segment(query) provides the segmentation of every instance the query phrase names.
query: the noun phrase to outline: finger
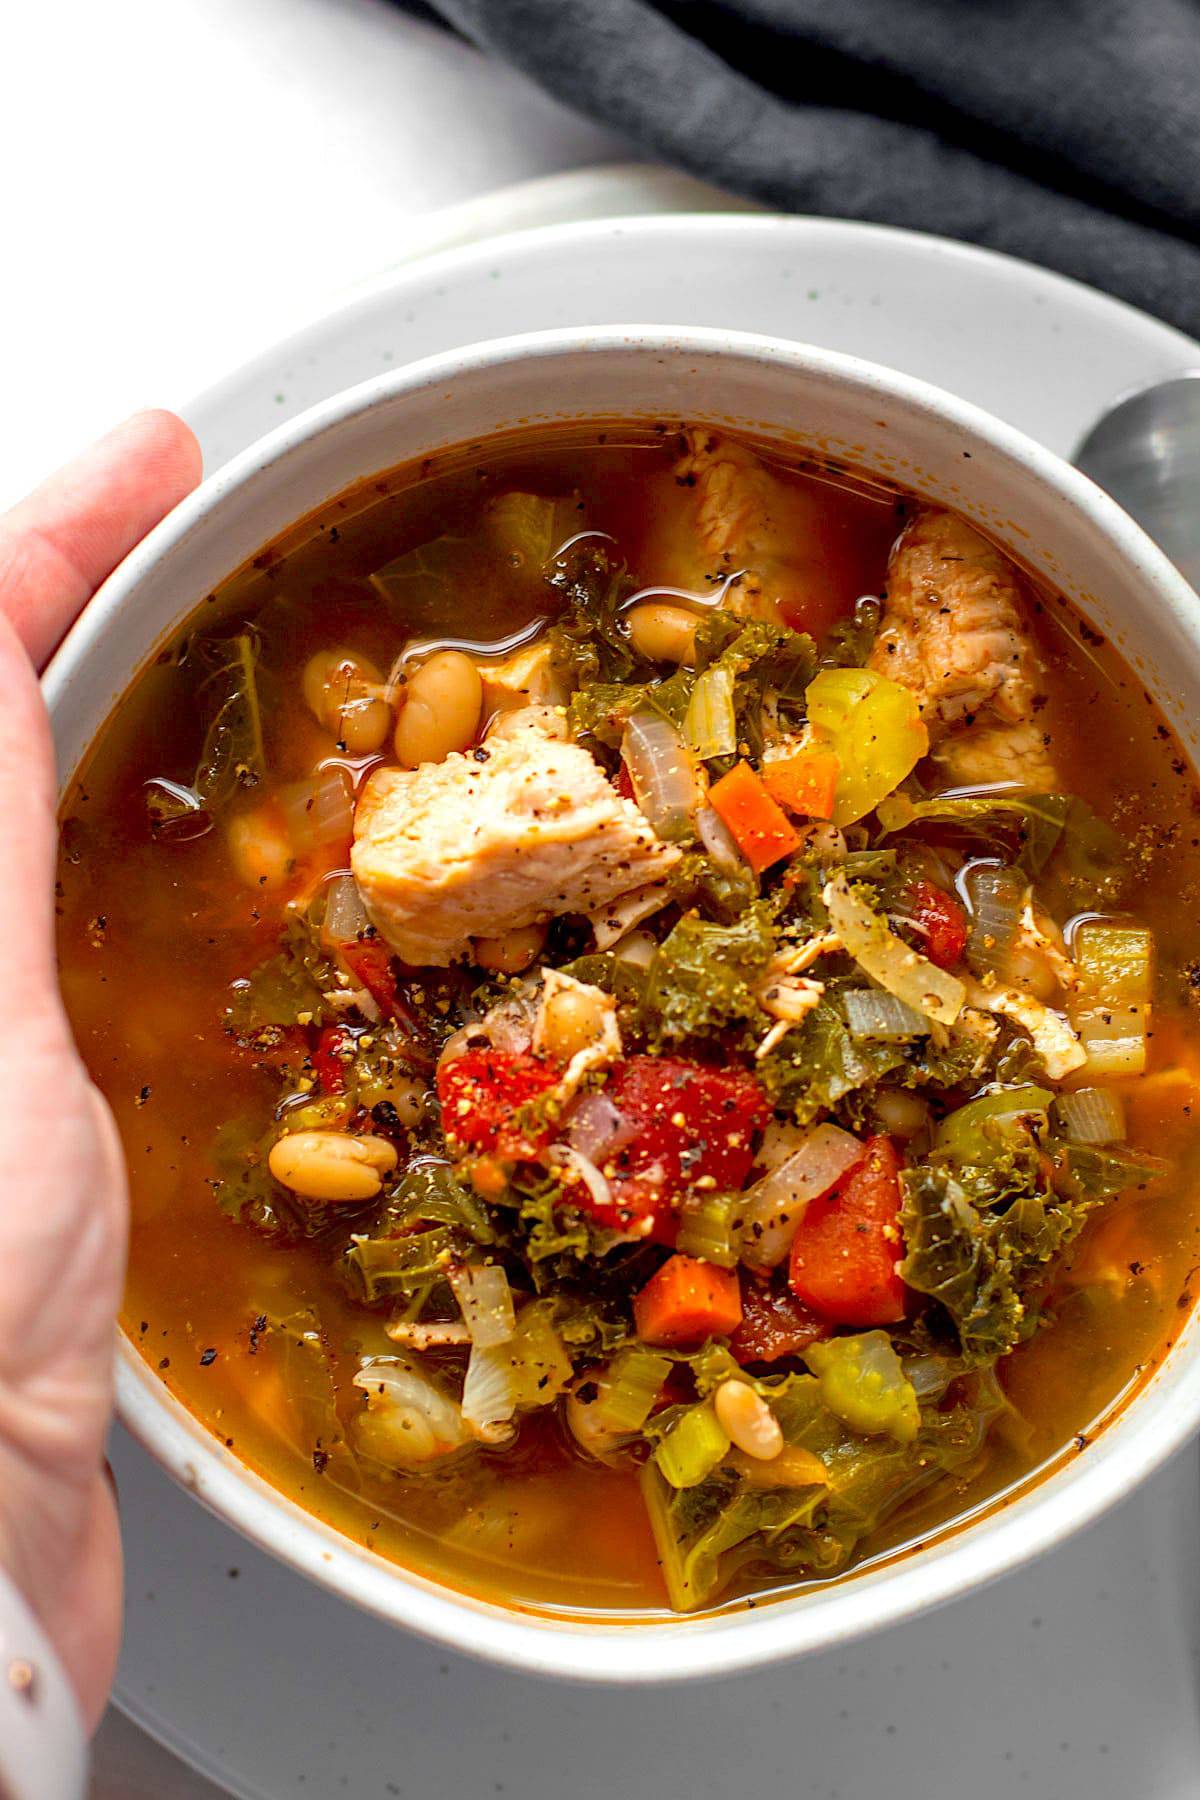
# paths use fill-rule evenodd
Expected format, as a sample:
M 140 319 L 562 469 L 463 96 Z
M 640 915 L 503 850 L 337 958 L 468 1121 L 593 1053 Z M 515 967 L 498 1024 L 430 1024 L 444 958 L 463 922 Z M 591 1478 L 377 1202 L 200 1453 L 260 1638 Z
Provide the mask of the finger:
M 151 528 L 199 482 L 202 458 L 194 435 L 181 419 L 163 410 L 137 413 L 61 469 L 0 520 L 0 608 L 12 623 L 29 657 L 41 668 L 95 589 Z
M 0 841 L 5 865 L 0 887 L 0 973 L 19 1016 L 29 1019 L 35 1038 L 48 1024 L 53 1030 L 60 1017 L 54 980 L 52 894 L 56 830 L 56 782 L 49 725 L 36 676 L 9 620 L 0 611 Z

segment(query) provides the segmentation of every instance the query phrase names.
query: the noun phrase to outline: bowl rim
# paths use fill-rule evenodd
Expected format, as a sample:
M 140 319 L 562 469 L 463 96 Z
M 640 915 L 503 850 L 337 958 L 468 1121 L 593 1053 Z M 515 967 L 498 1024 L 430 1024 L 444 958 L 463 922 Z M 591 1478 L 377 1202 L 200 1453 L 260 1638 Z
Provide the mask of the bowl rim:
M 971 1592 L 1046 1551 L 1122 1499 L 1189 1439 L 1200 1422 L 1200 1360 L 1193 1312 L 1164 1360 L 1138 1390 L 1112 1404 L 1082 1458 L 1060 1456 L 1009 1500 L 992 1501 L 915 1551 L 901 1551 L 839 1579 L 761 1605 L 694 1617 L 579 1619 L 476 1598 L 373 1554 L 281 1493 L 232 1453 L 164 1387 L 124 1331 L 118 1331 L 117 1415 L 133 1435 L 182 1485 L 259 1547 L 375 1615 L 456 1650 L 525 1672 L 582 1681 L 659 1683 L 739 1672 L 840 1645 Z M 932 384 L 853 355 L 775 337 L 726 329 L 615 323 L 606 327 L 568 327 L 479 341 L 393 368 L 315 404 L 238 453 L 169 514 L 114 571 L 63 641 L 42 677 L 51 715 L 142 581 L 166 559 L 175 557 L 227 499 L 306 444 L 392 401 L 490 373 L 499 367 L 566 355 L 618 353 L 749 362 L 875 392 L 965 433 L 1072 507 L 1112 548 L 1135 583 L 1152 589 L 1191 641 L 1200 667 L 1200 607 L 1183 577 L 1135 523 L 1088 478 L 1014 426 Z M 148 659 L 140 652 L 127 679 Z M 60 777 L 60 795 L 74 773 Z

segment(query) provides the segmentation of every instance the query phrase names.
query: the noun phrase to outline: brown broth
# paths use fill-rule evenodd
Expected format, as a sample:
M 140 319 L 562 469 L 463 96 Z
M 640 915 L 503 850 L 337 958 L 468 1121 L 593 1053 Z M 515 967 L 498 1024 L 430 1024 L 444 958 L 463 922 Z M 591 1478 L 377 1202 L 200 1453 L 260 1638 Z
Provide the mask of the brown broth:
M 227 986 L 270 953 L 278 910 L 236 884 L 219 829 L 185 844 L 155 842 L 147 825 L 144 782 L 193 767 L 202 729 L 188 677 L 167 656 L 141 674 L 88 755 L 64 801 L 59 913 L 62 984 L 82 1054 L 113 1108 L 129 1155 L 133 1225 L 124 1327 L 173 1393 L 248 1465 L 357 1542 L 448 1584 L 534 1609 L 628 1616 L 661 1611 L 664 1601 L 651 1537 L 633 1476 L 584 1464 L 546 1419 L 526 1423 L 515 1452 L 405 1481 L 366 1476 L 362 1493 L 345 1492 L 316 1470 L 270 1361 L 251 1354 L 254 1317 L 310 1304 L 319 1312 L 343 1384 L 361 1352 L 389 1350 L 378 1319 L 350 1304 L 319 1247 L 271 1245 L 220 1214 L 209 1187 L 211 1141 L 235 1105 L 270 1118 L 279 1095 L 270 1075 L 234 1049 L 220 1027 Z M 1190 1109 L 1200 1102 L 1200 1037 L 1182 971 L 1197 958 L 1200 822 L 1191 770 L 1136 678 L 1053 594 L 1044 595 L 1039 629 L 1049 670 L 1053 727 L 1065 785 L 1114 821 L 1136 848 L 1137 878 L 1128 906 L 1157 933 L 1159 988 L 1150 1080 L 1128 1090 L 1132 1140 L 1176 1158 L 1177 1172 L 1150 1191 L 1107 1207 L 1080 1240 L 1055 1300 L 1056 1322 L 1002 1364 L 1004 1384 L 1025 1423 L 993 1433 L 985 1469 L 968 1484 L 944 1484 L 866 1543 L 871 1557 L 944 1528 L 961 1513 L 1029 1478 L 1131 1390 L 1166 1350 L 1179 1327 L 1200 1253 L 1197 1138 Z M 641 583 L 678 582 L 684 572 L 671 439 L 616 426 L 606 431 L 531 434 L 397 472 L 331 503 L 233 576 L 188 623 L 255 619 L 264 644 L 269 765 L 280 782 L 301 778 L 330 747 L 299 700 L 299 671 L 315 649 L 347 641 L 388 667 L 408 633 L 494 643 L 535 618 L 531 596 L 496 581 L 461 606 L 402 621 L 390 618 L 365 576 L 409 547 L 447 531 L 468 532 L 486 498 L 511 489 L 584 497 L 588 523 L 610 532 Z M 829 584 L 830 616 L 879 586 L 897 520 L 895 495 L 793 468 L 788 477 L 810 507 Z

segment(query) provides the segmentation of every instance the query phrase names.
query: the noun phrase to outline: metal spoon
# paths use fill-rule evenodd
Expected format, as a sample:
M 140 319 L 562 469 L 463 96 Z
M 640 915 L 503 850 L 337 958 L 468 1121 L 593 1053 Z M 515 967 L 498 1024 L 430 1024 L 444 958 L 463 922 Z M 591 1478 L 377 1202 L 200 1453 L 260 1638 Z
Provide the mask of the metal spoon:
M 1115 498 L 1167 552 L 1193 587 L 1200 589 L 1200 372 L 1199 368 L 1153 384 L 1124 397 L 1103 414 L 1081 440 L 1072 458 L 1075 464 Z

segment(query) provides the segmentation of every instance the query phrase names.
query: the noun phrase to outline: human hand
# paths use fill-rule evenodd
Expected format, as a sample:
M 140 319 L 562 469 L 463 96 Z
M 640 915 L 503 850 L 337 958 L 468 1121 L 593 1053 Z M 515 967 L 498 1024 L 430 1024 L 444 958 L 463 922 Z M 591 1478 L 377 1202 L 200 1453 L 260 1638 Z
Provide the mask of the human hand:
M 24 1595 L 58 1651 L 91 1729 L 108 1695 L 120 1637 L 122 1568 L 115 1498 L 104 1466 L 103 1445 L 111 1409 L 114 1324 L 121 1297 L 127 1234 L 125 1162 L 111 1116 L 78 1057 L 57 989 L 52 902 L 56 835 L 56 780 L 49 726 L 36 676 L 73 620 L 117 563 L 200 479 L 200 452 L 190 429 L 167 412 L 137 414 L 0 519 L 0 836 L 5 864 L 0 884 L 0 981 L 9 1022 L 0 1040 L 0 1425 L 0 1564 Z

